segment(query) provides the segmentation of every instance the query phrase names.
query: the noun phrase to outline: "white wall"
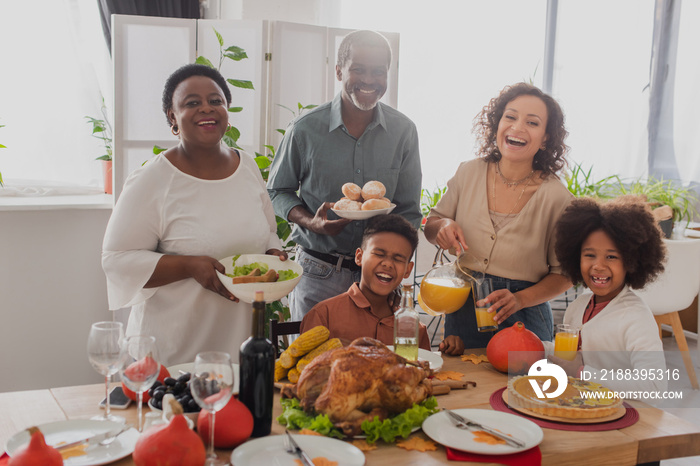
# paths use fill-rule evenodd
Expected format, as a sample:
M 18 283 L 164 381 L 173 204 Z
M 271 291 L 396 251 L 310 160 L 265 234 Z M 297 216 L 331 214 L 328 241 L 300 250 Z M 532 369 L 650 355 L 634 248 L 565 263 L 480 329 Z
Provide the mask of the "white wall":
M 110 208 L 81 208 L 76 209 L 24 210 L 0 210 L 0 392 L 66 386 L 100 382 L 104 380 L 89 364 L 86 352 L 87 337 L 91 323 L 102 320 L 112 320 L 112 315 L 107 306 L 105 277 L 101 267 L 101 246 L 107 222 L 111 213 Z

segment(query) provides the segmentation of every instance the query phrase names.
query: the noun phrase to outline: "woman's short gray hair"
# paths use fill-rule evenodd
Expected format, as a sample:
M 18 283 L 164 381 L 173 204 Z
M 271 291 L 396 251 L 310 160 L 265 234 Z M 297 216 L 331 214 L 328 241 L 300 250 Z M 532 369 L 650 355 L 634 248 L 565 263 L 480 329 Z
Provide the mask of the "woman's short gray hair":
M 338 49 L 337 64 L 338 68 L 343 68 L 347 61 L 350 55 L 352 45 L 378 47 L 382 47 L 386 48 L 387 54 L 387 68 L 390 64 L 392 59 L 392 54 L 391 47 L 387 39 L 381 34 L 375 31 L 367 30 L 356 30 L 346 35 L 343 39 Z

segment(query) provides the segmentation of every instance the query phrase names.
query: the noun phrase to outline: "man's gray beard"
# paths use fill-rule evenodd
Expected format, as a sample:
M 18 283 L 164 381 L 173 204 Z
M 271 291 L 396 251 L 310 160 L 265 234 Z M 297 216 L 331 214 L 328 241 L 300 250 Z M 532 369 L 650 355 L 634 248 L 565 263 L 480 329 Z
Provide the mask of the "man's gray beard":
M 359 109 L 363 111 L 368 111 L 373 110 L 377 105 L 379 100 L 375 100 L 372 104 L 368 105 L 361 104 L 357 98 L 355 93 L 354 92 L 351 94 L 351 98 L 355 106 Z

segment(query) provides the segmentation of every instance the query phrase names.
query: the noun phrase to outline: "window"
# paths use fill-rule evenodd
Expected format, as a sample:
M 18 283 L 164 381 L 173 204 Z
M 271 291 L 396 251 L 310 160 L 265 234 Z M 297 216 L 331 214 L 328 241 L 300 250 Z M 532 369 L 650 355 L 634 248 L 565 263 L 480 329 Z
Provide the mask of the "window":
M 97 12 L 96 2 L 73 0 L 38 0 L 30 2 L 0 2 L 0 62 L 4 68 L 0 90 L 0 124 L 5 125 L 0 131 L 0 142 L 8 147 L 0 151 L 0 170 L 7 185 L 30 180 L 33 185 L 51 181 L 76 185 L 102 186 L 100 164 L 93 159 L 104 153 L 100 141 L 91 137 L 91 126 L 87 124 L 84 115 L 100 118 L 101 96 L 99 81 L 108 79 L 111 67 Z M 104 72 L 97 73 L 95 63 Z

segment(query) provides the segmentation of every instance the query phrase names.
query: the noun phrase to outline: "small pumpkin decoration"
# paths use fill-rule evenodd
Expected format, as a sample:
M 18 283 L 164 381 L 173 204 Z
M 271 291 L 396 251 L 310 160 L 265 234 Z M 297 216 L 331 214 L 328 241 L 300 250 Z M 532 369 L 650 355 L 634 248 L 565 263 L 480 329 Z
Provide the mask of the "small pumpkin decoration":
M 36 427 L 31 427 L 28 429 L 30 436 L 30 440 L 27 446 L 19 450 L 9 459 L 8 466 L 32 466 L 36 465 L 49 466 L 63 465 L 63 459 L 61 454 L 54 448 L 46 444 L 43 433 Z
M 206 454 L 204 444 L 199 436 L 189 428 L 181 406 L 176 400 L 172 400 L 171 405 L 174 414 L 169 423 L 155 425 L 140 435 L 132 455 L 135 466 L 172 466 L 183 465 L 200 466 L 205 464 Z
M 226 405 L 221 410 L 216 413 L 216 417 L 214 437 L 214 446 L 217 448 L 233 448 L 242 443 L 250 437 L 252 433 L 254 425 L 253 417 L 248 407 L 236 398 L 236 397 L 232 397 Z M 201 410 L 198 416 L 197 423 L 197 430 L 199 434 L 208 445 L 210 437 L 210 423 L 211 417 L 210 413 L 205 410 Z
M 501 330 L 492 337 L 487 346 L 487 356 L 489 361 L 493 366 L 497 370 L 504 373 L 509 373 L 514 375 L 527 373 L 530 366 L 537 361 L 545 357 L 543 342 L 531 331 L 525 328 L 524 324 L 518 321 L 513 326 Z

